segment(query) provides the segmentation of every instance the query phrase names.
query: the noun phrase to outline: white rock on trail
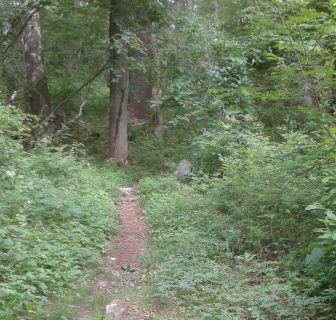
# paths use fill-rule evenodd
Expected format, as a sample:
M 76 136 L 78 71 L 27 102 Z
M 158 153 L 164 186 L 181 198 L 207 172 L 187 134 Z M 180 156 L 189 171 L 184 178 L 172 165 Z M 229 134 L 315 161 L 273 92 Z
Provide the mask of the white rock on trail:
M 129 306 L 123 302 L 121 301 L 114 301 L 107 305 L 106 308 L 106 315 L 104 319 L 104 320 L 121 319 L 125 316 L 128 310 Z
M 128 196 L 128 195 L 132 194 L 133 190 L 133 188 L 129 187 L 120 187 L 118 190 Z

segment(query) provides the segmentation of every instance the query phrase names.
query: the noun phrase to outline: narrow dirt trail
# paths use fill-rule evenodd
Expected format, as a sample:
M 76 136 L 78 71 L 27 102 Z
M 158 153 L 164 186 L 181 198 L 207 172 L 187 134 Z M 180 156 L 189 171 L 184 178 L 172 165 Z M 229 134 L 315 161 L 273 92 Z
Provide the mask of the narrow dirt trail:
M 118 207 L 121 215 L 121 221 L 119 229 L 113 234 L 107 244 L 107 253 L 102 257 L 103 263 L 100 271 L 99 280 L 95 281 L 91 287 L 92 291 L 88 297 L 83 302 L 78 305 L 70 305 L 76 320 L 110 320 L 114 319 L 133 320 L 148 320 L 152 319 L 152 310 L 148 311 L 144 310 L 142 303 L 142 295 L 139 300 L 137 289 L 141 287 L 143 279 L 144 269 L 141 263 L 141 257 L 146 253 L 146 245 L 148 234 L 148 230 L 145 219 L 141 216 L 140 211 L 139 198 L 136 194 L 136 185 L 118 188 L 121 193 L 120 204 Z M 95 306 L 95 301 L 100 301 L 98 305 Z
M 131 320 L 150 320 L 173 319 L 181 319 L 171 315 L 176 313 L 172 307 L 168 305 L 155 305 L 151 297 L 151 293 L 147 291 L 147 284 L 146 280 L 147 274 L 141 262 L 142 256 L 146 253 L 148 236 L 148 227 L 145 219 L 141 216 L 140 209 L 139 198 L 136 194 L 136 185 L 133 186 L 118 188 L 122 195 L 118 208 L 121 215 L 121 221 L 119 229 L 113 234 L 107 244 L 108 249 L 106 253 L 102 258 L 103 262 L 98 279 L 89 288 L 89 293 L 84 299 L 77 303 L 67 302 L 67 307 L 71 309 L 72 319 L 81 320 L 110 320 L 114 319 Z
M 121 203 L 118 207 L 121 213 L 121 225 L 108 244 L 109 250 L 107 254 L 103 259 L 103 265 L 102 272 L 104 280 L 98 282 L 95 289 L 96 295 L 111 296 L 112 300 L 115 292 L 123 288 L 135 285 L 139 278 L 139 274 L 145 272 L 141 263 L 141 256 L 145 254 L 148 229 L 145 220 L 140 214 L 140 210 L 139 199 L 136 195 L 136 185 L 132 185 L 134 186 L 118 188 L 122 195 Z M 111 300 L 111 303 L 106 306 L 106 315 L 104 319 L 139 319 L 149 319 L 149 315 L 145 313 L 135 304 L 129 301 Z
M 109 253 L 104 259 L 104 271 L 110 274 L 112 269 L 121 273 L 128 268 L 133 272 L 136 270 L 143 270 L 143 266 L 141 264 L 141 256 L 146 252 L 146 243 L 148 231 L 146 223 L 143 217 L 140 216 L 140 210 L 138 198 L 135 194 L 135 186 L 130 187 L 124 187 L 119 190 L 125 195 L 119 208 L 122 218 L 120 227 L 110 242 L 110 247 L 111 249 Z M 112 276 L 110 280 L 114 280 Z
M 143 269 L 140 260 L 146 249 L 146 243 L 148 232 L 146 223 L 143 217 L 140 216 L 139 211 L 140 213 L 139 203 L 137 197 L 133 193 L 135 188 L 130 188 L 131 190 L 126 199 L 120 207 L 122 215 L 122 220 L 121 227 L 116 234 L 117 243 L 119 248 L 119 251 L 115 262 L 123 269 L 127 268 L 129 265 L 131 270 L 138 269 Z

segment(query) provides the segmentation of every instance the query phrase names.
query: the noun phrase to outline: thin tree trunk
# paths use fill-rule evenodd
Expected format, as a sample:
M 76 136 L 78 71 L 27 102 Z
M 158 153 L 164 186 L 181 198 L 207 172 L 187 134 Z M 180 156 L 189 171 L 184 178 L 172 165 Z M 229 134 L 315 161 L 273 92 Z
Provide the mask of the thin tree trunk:
M 120 163 L 126 163 L 128 154 L 127 122 L 127 88 L 128 84 L 127 59 L 123 53 L 117 53 L 114 47 L 114 37 L 121 33 L 118 26 L 114 19 L 115 16 L 118 11 L 118 0 L 111 0 L 110 5 L 110 22 L 109 35 L 111 47 L 110 52 L 110 59 L 117 70 L 110 70 L 110 113 L 109 136 L 109 148 L 108 157 Z
M 160 127 L 164 125 L 164 121 L 162 113 L 162 104 L 158 104 L 155 108 L 155 123 L 156 127 Z M 154 100 L 160 101 L 162 97 L 162 94 L 161 90 L 155 87 L 153 87 L 152 91 L 152 95 Z
M 161 89 L 157 86 L 160 80 L 161 75 L 160 74 L 160 62 L 157 56 L 156 43 L 154 32 L 151 35 L 151 47 L 153 60 L 156 67 L 156 70 L 155 68 L 157 82 L 152 88 L 152 98 L 157 101 L 160 101 L 162 97 L 162 93 Z M 155 108 L 155 121 L 156 127 L 159 127 L 164 125 L 164 121 L 162 113 L 162 105 L 160 102 Z

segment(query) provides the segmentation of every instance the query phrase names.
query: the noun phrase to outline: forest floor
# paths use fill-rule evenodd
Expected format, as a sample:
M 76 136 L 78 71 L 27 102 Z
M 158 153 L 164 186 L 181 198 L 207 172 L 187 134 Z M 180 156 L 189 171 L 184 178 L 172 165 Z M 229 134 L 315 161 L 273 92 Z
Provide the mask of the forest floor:
M 95 289 L 96 295 L 112 296 L 116 293 L 125 288 L 132 288 L 141 283 L 142 278 L 146 272 L 141 262 L 141 257 L 145 254 L 147 237 L 148 232 L 146 223 L 144 219 L 140 214 L 139 200 L 135 193 L 136 191 L 136 185 L 128 187 L 123 187 L 119 189 L 123 196 L 119 209 L 121 213 L 121 225 L 108 244 L 109 250 L 108 254 L 103 259 L 103 264 L 102 274 L 104 279 L 98 282 Z M 149 319 L 149 315 L 143 312 L 139 306 L 129 299 L 124 301 L 120 300 L 115 300 L 106 306 L 106 314 L 105 319 L 113 319 L 117 318 L 124 319 Z
M 118 188 L 122 195 L 118 208 L 121 214 L 121 223 L 119 228 L 112 236 L 107 245 L 108 249 L 106 254 L 103 258 L 103 265 L 97 280 L 93 284 L 91 290 L 85 299 L 77 303 L 67 303 L 67 307 L 72 309 L 72 318 L 78 320 L 109 320 L 113 319 L 136 320 L 142 320 L 167 319 L 171 317 L 171 312 L 167 306 L 155 306 L 150 295 L 150 289 L 146 281 L 147 272 L 142 262 L 142 258 L 146 252 L 148 237 L 148 228 L 145 220 L 141 215 L 140 211 L 139 198 L 136 194 L 136 185 Z

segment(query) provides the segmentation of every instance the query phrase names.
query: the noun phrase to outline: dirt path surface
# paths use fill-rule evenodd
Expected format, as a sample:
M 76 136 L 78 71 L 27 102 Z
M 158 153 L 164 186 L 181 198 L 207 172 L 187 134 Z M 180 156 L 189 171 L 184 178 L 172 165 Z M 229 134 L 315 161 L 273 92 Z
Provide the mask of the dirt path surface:
M 110 274 L 113 269 L 121 273 L 124 271 L 128 272 L 130 268 L 131 273 L 137 270 L 143 270 L 143 266 L 141 264 L 141 256 L 145 253 L 146 247 L 146 242 L 148 230 L 144 218 L 140 216 L 139 211 L 140 211 L 138 198 L 135 194 L 135 186 L 130 187 L 119 188 L 124 197 L 122 203 L 119 207 L 122 217 L 121 226 L 114 236 L 110 247 L 112 248 L 111 252 L 104 258 L 104 267 Z
M 122 195 L 122 202 L 119 206 L 122 218 L 120 227 L 111 240 L 109 244 L 110 249 L 108 253 L 103 259 L 103 272 L 104 280 L 98 282 L 96 286 L 96 294 L 101 295 L 111 295 L 112 299 L 114 293 L 123 287 L 129 287 L 136 286 L 137 282 L 141 281 L 141 275 L 145 271 L 141 263 L 141 256 L 145 253 L 148 230 L 145 220 L 140 215 L 139 199 L 136 195 L 136 186 L 124 187 L 119 189 Z M 137 305 L 129 301 L 112 300 L 106 307 L 106 315 L 104 319 L 150 319 L 149 315 L 140 310 Z
M 103 259 L 103 263 L 99 277 L 89 288 L 89 292 L 84 299 L 80 299 L 78 303 L 70 301 L 66 302 L 67 307 L 71 309 L 72 319 L 81 320 L 110 320 L 114 319 L 131 320 L 155 320 L 182 319 L 178 316 L 178 312 L 172 305 L 159 303 L 155 303 L 148 287 L 148 275 L 141 262 L 142 258 L 146 251 L 146 247 L 148 235 L 148 229 L 145 219 L 141 216 L 140 211 L 139 198 L 136 194 L 136 185 L 119 188 L 122 196 L 118 207 L 121 214 L 121 223 L 119 228 L 112 236 L 107 244 L 108 250 Z

